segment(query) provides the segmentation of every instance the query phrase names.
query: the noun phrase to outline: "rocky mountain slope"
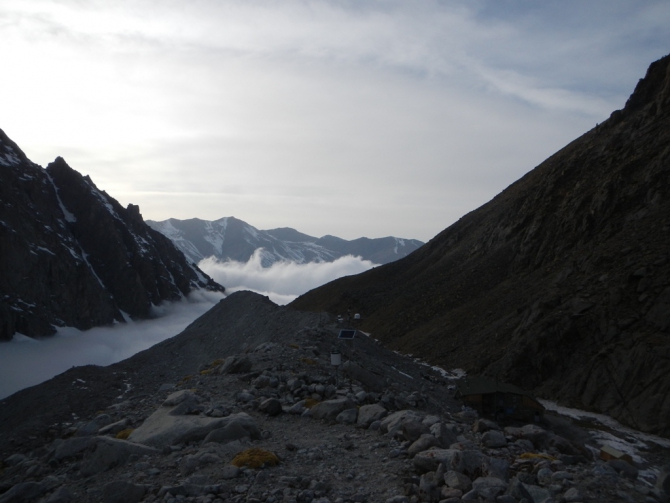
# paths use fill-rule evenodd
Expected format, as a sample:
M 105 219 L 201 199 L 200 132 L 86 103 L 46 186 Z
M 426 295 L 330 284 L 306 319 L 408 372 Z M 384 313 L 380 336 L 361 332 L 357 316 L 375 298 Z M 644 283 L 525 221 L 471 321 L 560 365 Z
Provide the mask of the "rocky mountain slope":
M 88 176 L 83 176 L 68 166 L 62 158 L 58 158 L 45 169 L 31 162 L 14 142 L 0 130 L 0 340 L 10 340 L 15 332 L 30 336 L 44 336 L 54 332 L 54 326 L 71 326 L 81 329 L 125 321 L 124 315 L 139 318 L 150 317 L 151 306 L 167 301 L 180 299 L 196 287 L 224 291 L 221 287 L 185 259 L 170 241 L 144 223 L 137 206 L 131 204 L 125 208 L 103 191 L 99 190 Z
M 351 348 L 337 339 L 339 325 L 325 314 L 300 312 L 277 306 L 257 294 L 242 291 L 229 296 L 177 336 L 111 367 L 77 367 L 43 384 L 22 391 L 0 402 L 0 503 L 41 501 L 50 503 L 223 502 L 387 503 L 485 501 L 501 502 L 618 501 L 654 503 L 666 501 L 670 474 L 662 469 L 669 452 L 651 444 L 633 465 L 620 461 L 600 462 L 592 457 L 597 447 L 586 431 L 569 420 L 547 413 L 540 424 L 497 424 L 469 410 L 462 411 L 449 375 L 385 349 L 367 336 L 358 337 Z M 331 348 L 340 346 L 344 363 L 337 377 L 330 363 Z
M 391 348 L 419 355 L 437 364 L 487 374 L 565 403 L 606 413 L 635 428 L 670 436 L 670 179 L 670 55 L 652 64 L 623 109 L 555 154 L 488 203 L 465 216 L 407 258 L 353 277 L 343 278 L 303 295 L 291 304 L 294 308 L 339 313 L 352 309 L 365 317 L 361 326 Z
M 329 262 L 346 255 L 359 256 L 376 264 L 385 264 L 406 256 L 424 244 L 417 240 L 392 237 L 378 238 L 361 238 L 349 241 L 330 235 L 318 238 L 301 233 L 291 228 L 281 228 L 269 230 L 259 230 L 243 221 L 232 217 L 225 217 L 214 221 L 201 220 L 196 218 L 186 220 L 170 219 L 163 221 L 146 221 L 150 226 L 172 240 L 191 262 L 197 263 L 202 259 L 213 256 L 221 260 L 234 260 L 240 262 L 247 262 L 257 249 L 262 248 L 261 261 L 263 267 L 268 267 L 279 261 L 287 261 L 301 263 L 320 261 Z

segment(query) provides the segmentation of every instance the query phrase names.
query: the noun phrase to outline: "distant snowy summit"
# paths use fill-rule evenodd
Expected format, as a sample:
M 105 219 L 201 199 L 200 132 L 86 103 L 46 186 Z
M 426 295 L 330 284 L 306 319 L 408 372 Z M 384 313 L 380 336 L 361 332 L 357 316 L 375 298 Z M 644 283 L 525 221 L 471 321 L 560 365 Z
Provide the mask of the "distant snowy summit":
M 288 261 L 297 263 L 318 262 L 330 262 L 347 255 L 359 256 L 376 264 L 386 264 L 406 256 L 424 244 L 420 240 L 389 237 L 372 239 L 363 237 L 353 240 L 346 240 L 329 235 L 318 238 L 304 234 L 292 228 L 282 228 L 267 230 L 260 230 L 234 217 L 226 217 L 213 221 L 202 220 L 195 218 L 186 220 L 170 219 L 158 222 L 147 220 L 147 224 L 167 237 L 183 252 L 188 260 L 197 264 L 202 259 L 213 256 L 221 260 L 233 260 L 246 263 L 257 249 L 261 249 L 262 265 L 268 267 L 279 261 Z

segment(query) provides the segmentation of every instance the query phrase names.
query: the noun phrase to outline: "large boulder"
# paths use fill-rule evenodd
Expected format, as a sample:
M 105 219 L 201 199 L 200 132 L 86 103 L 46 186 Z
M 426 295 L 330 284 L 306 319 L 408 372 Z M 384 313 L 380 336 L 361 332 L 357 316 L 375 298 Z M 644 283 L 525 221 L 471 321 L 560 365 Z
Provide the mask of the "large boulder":
M 375 421 L 379 420 L 386 416 L 387 411 L 382 405 L 378 404 L 371 404 L 369 405 L 364 405 L 360 407 L 358 415 L 357 424 L 363 426 L 367 427 Z
M 227 358 L 224 362 L 219 368 L 219 373 L 224 374 L 232 374 L 249 372 L 252 368 L 252 363 L 250 359 L 245 355 L 235 355 Z
M 401 410 L 386 416 L 382 421 L 380 425 L 380 431 L 383 433 L 387 433 L 391 436 L 394 436 L 397 431 L 401 429 L 404 423 L 414 421 L 421 422 L 424 416 L 421 414 L 411 410 Z
M 490 448 L 499 448 L 507 446 L 507 441 L 503 433 L 499 431 L 495 430 L 487 430 L 482 436 L 481 441 L 483 446 Z
M 311 410 L 312 417 L 316 419 L 329 419 L 334 420 L 339 414 L 345 410 L 355 408 L 355 404 L 350 398 L 340 398 L 338 399 L 328 400 L 315 405 Z
M 463 474 L 457 471 L 450 470 L 445 473 L 444 477 L 444 481 L 447 486 L 451 488 L 459 490 L 465 493 L 469 492 L 472 488 L 472 482 L 470 478 Z
M 241 440 L 245 438 L 256 439 L 260 438 L 260 432 L 255 423 L 255 421 L 245 414 L 244 416 L 237 415 L 224 426 L 210 431 L 204 439 L 203 444 L 211 442 L 226 444 L 234 441 Z
M 245 413 L 239 413 L 220 418 L 216 418 L 187 415 L 173 415 L 171 407 L 160 407 L 138 428 L 131 433 L 128 440 L 138 443 L 159 448 L 163 448 L 168 446 L 202 440 L 212 431 L 223 428 L 235 422 L 249 432 L 258 430 L 253 418 Z
M 422 434 L 417 440 L 413 442 L 407 450 L 407 453 L 410 458 L 412 458 L 420 452 L 427 450 L 432 447 L 439 447 L 439 443 L 433 435 L 429 434 Z

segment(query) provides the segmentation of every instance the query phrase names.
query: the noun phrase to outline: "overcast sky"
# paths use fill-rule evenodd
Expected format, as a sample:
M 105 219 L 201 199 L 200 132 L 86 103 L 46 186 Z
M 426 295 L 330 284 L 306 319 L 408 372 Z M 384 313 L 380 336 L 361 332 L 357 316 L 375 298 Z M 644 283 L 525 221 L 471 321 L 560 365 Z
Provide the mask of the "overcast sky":
M 37 163 L 45 166 L 59 155 L 123 204 L 138 203 L 145 219 L 238 217 L 261 229 L 288 226 L 312 235 L 334 234 L 344 238 L 394 236 L 427 240 L 472 209 L 478 207 L 544 159 L 621 108 L 650 63 L 670 51 L 670 4 L 667 0 L 453 1 L 243 1 L 207 0 L 178 1 L 2 0 L 0 7 L 0 127 Z

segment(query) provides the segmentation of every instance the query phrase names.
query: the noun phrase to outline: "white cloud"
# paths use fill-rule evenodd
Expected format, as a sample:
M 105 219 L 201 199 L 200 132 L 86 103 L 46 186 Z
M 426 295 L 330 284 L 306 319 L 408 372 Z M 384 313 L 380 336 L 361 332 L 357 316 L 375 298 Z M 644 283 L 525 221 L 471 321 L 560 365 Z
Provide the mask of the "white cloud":
M 109 327 L 97 327 L 84 332 L 71 328 L 61 328 L 56 335 L 38 340 L 15 334 L 14 340 L 2 344 L 0 355 L 0 399 L 5 397 L 21 389 L 41 383 L 74 366 L 86 365 L 90 364 L 104 366 L 123 360 L 162 341 L 179 333 L 190 323 L 205 312 L 221 299 L 222 295 L 209 292 L 193 292 L 188 299 L 181 302 L 167 303 L 154 308 L 155 319 L 119 324 Z
M 199 267 L 212 278 L 219 283 L 225 285 L 227 294 L 242 290 L 250 290 L 268 296 L 273 302 L 282 305 L 290 302 L 300 295 L 310 290 L 341 277 L 360 273 L 370 269 L 376 265 L 371 262 L 351 255 L 340 258 L 332 262 L 313 262 L 301 264 L 293 262 L 276 262 L 270 267 L 264 268 L 261 263 L 262 249 L 257 249 L 247 263 L 232 261 L 220 261 L 214 257 L 206 258 L 199 263 Z

